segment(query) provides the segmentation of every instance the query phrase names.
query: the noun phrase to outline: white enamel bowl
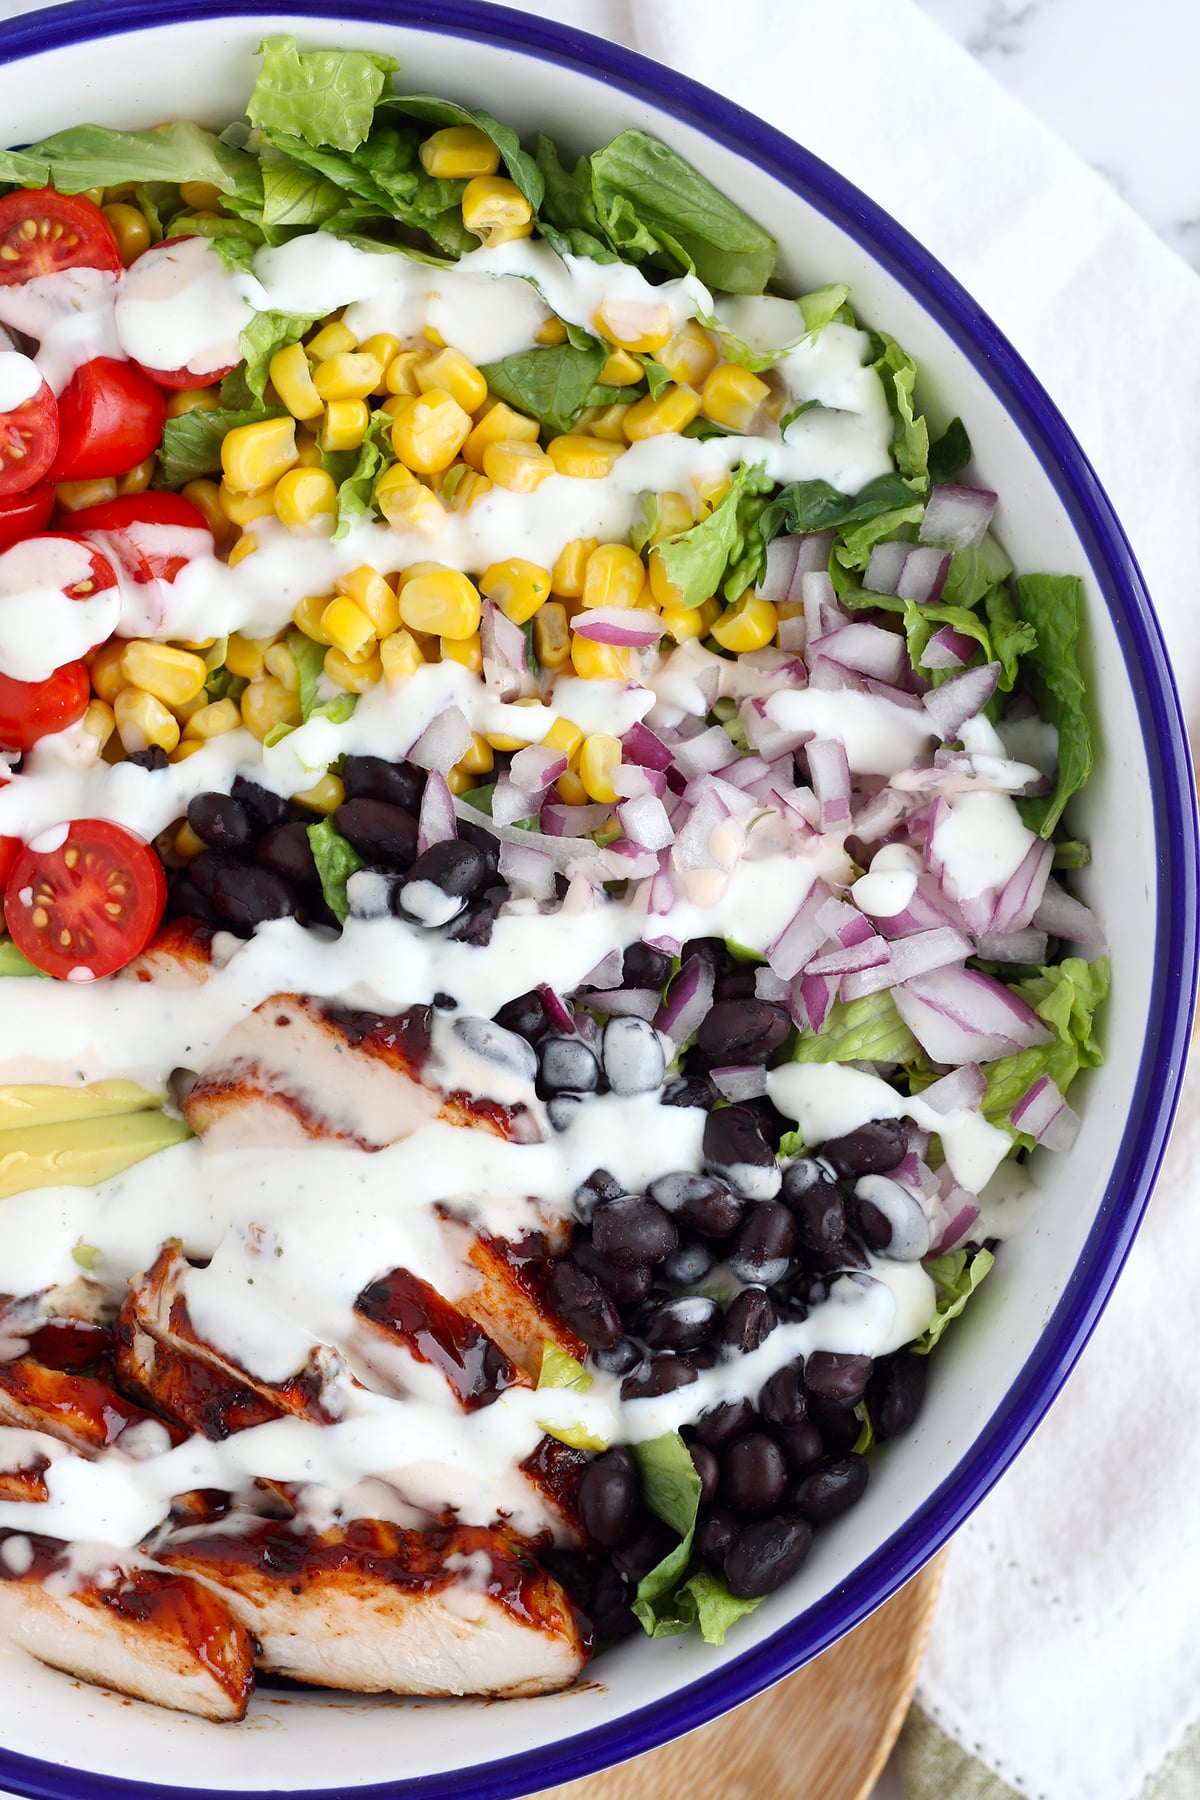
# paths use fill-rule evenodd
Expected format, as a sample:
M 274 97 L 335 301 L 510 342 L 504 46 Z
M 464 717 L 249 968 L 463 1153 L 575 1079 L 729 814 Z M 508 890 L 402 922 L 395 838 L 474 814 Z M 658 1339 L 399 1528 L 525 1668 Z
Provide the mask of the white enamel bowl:
M 234 0 L 91 0 L 0 25 L 4 141 L 19 145 L 83 120 L 133 127 L 182 116 L 220 127 L 239 112 L 253 79 L 255 47 L 268 31 L 293 31 L 302 42 L 390 51 L 401 59 L 406 85 L 452 95 L 582 151 L 635 124 L 663 137 L 777 235 L 789 292 L 846 280 L 859 316 L 896 334 L 919 359 L 925 403 L 937 425 L 958 412 L 969 427 L 982 477 L 1002 495 L 998 528 L 1018 567 L 1088 575 L 1088 681 L 1100 737 L 1097 772 L 1074 817 L 1094 852 L 1079 889 L 1105 920 L 1115 965 L 1115 992 L 1102 1024 L 1108 1059 L 1081 1096 L 1085 1129 L 1068 1159 L 1038 1159 L 1041 1206 L 1034 1224 L 1005 1247 L 986 1286 L 937 1359 L 927 1405 L 913 1434 L 883 1452 L 864 1502 L 819 1539 L 800 1577 L 736 1630 L 723 1651 L 688 1640 L 632 1641 L 594 1667 L 594 1678 L 567 1695 L 501 1704 L 370 1701 L 324 1694 L 261 1693 L 242 1727 L 219 1726 L 120 1700 L 0 1651 L 0 1787 L 50 1800 L 208 1793 L 439 1796 L 487 1800 L 532 1792 L 628 1757 L 702 1723 L 799 1666 L 861 1620 L 931 1556 L 993 1483 L 1041 1417 L 1088 1337 L 1125 1257 L 1158 1166 L 1178 1090 L 1188 1033 L 1196 954 L 1196 839 L 1186 744 L 1161 638 L 1129 549 L 1085 458 L 1037 383 L 966 295 L 884 214 L 807 153 L 710 92 L 598 40 L 471 0 L 426 7 L 409 0 L 310 3 L 252 16 Z

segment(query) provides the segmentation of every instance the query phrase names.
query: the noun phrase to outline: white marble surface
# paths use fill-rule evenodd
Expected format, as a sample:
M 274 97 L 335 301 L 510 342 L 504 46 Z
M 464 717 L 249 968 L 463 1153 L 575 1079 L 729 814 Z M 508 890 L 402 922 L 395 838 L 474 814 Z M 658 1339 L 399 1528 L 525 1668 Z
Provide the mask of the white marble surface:
M 1184 258 L 1200 270 L 1200 110 L 1195 103 L 1196 70 L 1200 65 L 1200 6 L 1193 0 L 991 0 L 917 0 L 922 8 L 1115 187 L 1133 208 Z

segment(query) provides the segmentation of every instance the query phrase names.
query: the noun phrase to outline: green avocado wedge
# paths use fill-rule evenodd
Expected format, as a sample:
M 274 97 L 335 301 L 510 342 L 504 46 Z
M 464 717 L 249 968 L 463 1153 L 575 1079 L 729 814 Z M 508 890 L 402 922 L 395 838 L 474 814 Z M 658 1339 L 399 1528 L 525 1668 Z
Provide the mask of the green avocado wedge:
M 155 1109 L 101 1118 L 87 1117 L 0 1132 L 0 1200 L 37 1188 L 64 1186 L 93 1186 L 120 1173 L 156 1153 L 188 1138 L 191 1134 L 187 1126 Z
M 77 1086 L 36 1084 L 0 1085 L 0 1133 L 14 1129 L 64 1123 L 89 1118 L 97 1119 L 147 1111 L 162 1108 L 163 1094 L 151 1092 L 130 1081 L 112 1080 Z

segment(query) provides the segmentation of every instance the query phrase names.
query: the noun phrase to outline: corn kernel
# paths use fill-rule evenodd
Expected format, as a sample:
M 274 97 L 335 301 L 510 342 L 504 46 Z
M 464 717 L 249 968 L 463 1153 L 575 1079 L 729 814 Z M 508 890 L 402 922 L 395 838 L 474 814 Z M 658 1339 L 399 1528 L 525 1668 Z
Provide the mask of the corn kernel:
M 306 597 L 297 604 L 293 611 L 292 618 L 295 625 L 306 637 L 319 644 L 327 646 L 329 641 L 322 630 L 320 623 L 321 616 L 331 597 L 314 595 Z
M 554 785 L 562 802 L 568 805 L 581 805 L 589 803 L 589 796 L 577 771 L 569 768 L 557 780 Z
M 650 542 L 655 545 L 689 530 L 695 522 L 692 504 L 687 496 L 677 491 L 666 491 L 658 496 L 658 518 Z
M 627 653 L 619 649 L 571 634 L 570 658 L 577 674 L 586 679 L 628 680 L 629 675 L 629 662 Z
M 457 456 L 471 430 L 471 416 L 446 389 L 435 389 L 410 399 L 402 410 L 398 410 L 391 431 L 392 446 L 399 460 L 411 470 L 420 473 L 435 473 L 448 468 Z
M 469 181 L 476 177 L 494 175 L 499 168 L 500 153 L 496 145 L 477 125 L 447 127 L 434 132 L 420 144 L 418 153 L 422 166 L 429 175 L 439 179 L 464 179 Z
M 327 358 L 317 364 L 312 376 L 313 386 L 323 402 L 362 400 L 373 393 L 383 379 L 383 365 L 373 357 L 361 351 L 341 352 Z
M 547 447 L 547 453 L 557 473 L 579 479 L 598 479 L 607 476 L 625 450 L 625 446 L 577 435 L 565 434 L 551 439 Z
M 220 409 L 221 404 L 219 392 L 215 385 L 201 388 L 174 390 L 166 400 L 166 418 L 177 418 L 195 411 L 213 412 Z
M 115 728 L 115 716 L 112 706 L 103 700 L 95 699 L 90 702 L 81 722 L 83 729 L 96 740 L 98 750 L 102 751 L 110 739 Z
M 400 350 L 387 366 L 384 377 L 384 388 L 390 396 L 415 396 L 421 391 L 417 382 L 416 370 L 423 357 L 423 353 L 415 350 Z
M 605 607 L 632 607 L 636 605 L 645 581 L 645 568 L 638 553 L 629 545 L 620 543 L 599 544 L 586 561 L 581 597 L 584 608 Z
M 582 730 L 569 720 L 559 716 L 553 723 L 541 741 L 542 747 L 557 750 L 566 755 L 571 763 L 575 762 L 583 745 L 585 735 Z
M 539 346 L 556 347 L 568 342 L 569 336 L 566 326 L 557 316 L 551 315 L 534 331 L 534 341 Z
M 662 390 L 657 399 L 647 396 L 630 407 L 624 421 L 625 435 L 633 442 L 659 435 L 681 433 L 696 417 L 700 408 L 700 396 L 689 387 L 672 384 Z
M 180 195 L 187 207 L 195 211 L 214 211 L 220 208 L 223 198 L 222 191 L 213 184 L 199 180 L 183 182 L 180 186 Z
M 577 424 L 582 425 L 587 420 L 586 430 L 589 434 L 603 440 L 624 445 L 628 442 L 625 424 L 627 416 L 633 409 L 628 403 L 615 403 L 608 406 L 588 409 L 589 414 L 583 414 Z
M 480 635 L 477 633 L 465 639 L 456 639 L 445 637 L 440 638 L 440 660 L 445 661 L 455 661 L 478 675 L 482 670 L 482 653 Z
M 328 604 L 321 615 L 321 628 L 330 644 L 353 662 L 364 661 L 374 653 L 377 639 L 375 629 L 369 616 L 351 599 L 340 595 Z
M 541 448 L 534 442 L 507 440 L 487 445 L 483 452 L 483 467 L 487 475 L 498 487 L 510 492 L 531 493 L 544 480 L 555 473 L 555 465 Z
M 242 694 L 240 704 L 242 723 L 260 743 L 278 726 L 298 726 L 302 720 L 298 695 L 291 692 L 275 677 L 267 675 L 252 681 Z
M 127 683 L 120 667 L 125 645 L 124 640 L 116 639 L 104 645 L 94 653 L 89 662 L 89 674 L 93 691 L 99 699 L 111 705 L 115 702 L 116 696 Z
M 269 361 L 269 378 L 281 401 L 295 420 L 307 420 L 319 417 L 323 410 L 323 401 L 314 384 L 307 354 L 303 344 L 296 342 L 278 351 Z
M 230 551 L 227 558 L 227 566 L 231 568 L 235 567 L 242 561 L 257 552 L 258 548 L 257 538 L 253 535 L 248 533 L 244 533 Z
M 487 397 L 487 382 L 477 367 L 458 350 L 448 347 L 419 362 L 415 369 L 415 377 L 421 393 L 448 392 L 466 413 L 475 413 Z
M 343 399 L 329 401 L 320 429 L 318 439 L 321 449 L 327 453 L 357 449 L 365 438 L 370 421 L 370 412 L 364 399 Z
M 241 679 L 254 680 L 263 674 L 265 652 L 276 639 L 272 638 L 252 639 L 239 633 L 229 635 L 226 651 L 225 666 L 229 673 Z
M 272 496 L 274 512 L 280 521 L 292 531 L 308 530 L 321 531 L 335 522 L 337 514 L 337 488 L 332 476 L 322 469 L 313 467 L 296 467 L 286 472 L 275 485 Z
M 463 770 L 456 766 L 450 770 L 446 777 L 447 785 L 451 793 L 457 797 L 470 791 L 478 785 L 478 777 Z
M 523 730 L 513 721 L 513 728 L 506 732 L 496 731 L 487 733 L 487 742 L 493 750 L 514 753 L 528 745 L 537 741 L 537 727 L 531 723 L 527 731 Z M 512 707 L 523 711 L 540 706 L 542 701 L 536 696 L 520 697 L 511 703 Z M 509 717 L 510 722 L 512 716 L 510 710 Z
M 192 696 L 189 700 L 177 703 L 170 703 L 170 709 L 181 725 L 185 727 L 190 718 L 203 709 L 208 702 L 206 693 L 202 688 L 198 693 Z
M 579 599 L 583 593 L 588 561 L 598 547 L 598 539 L 580 539 L 567 542 L 551 570 L 551 585 L 555 594 L 564 598 Z
M 199 478 L 185 484 L 181 491 L 184 497 L 197 507 L 213 535 L 217 545 L 221 547 L 232 535 L 232 524 L 220 506 L 220 489 L 214 481 L 206 478 Z
M 697 517 L 702 519 L 712 512 L 729 491 L 732 479 L 725 470 L 713 469 L 693 474 L 690 480 L 697 497 L 698 509 Z
M 237 703 L 229 698 L 210 703 L 191 715 L 184 725 L 183 735 L 185 739 L 206 742 L 215 737 L 227 734 L 241 725 L 241 715 Z
M 641 384 L 645 378 L 645 371 L 641 362 L 628 351 L 623 349 L 612 349 L 598 376 L 598 383 L 605 386 L 622 387 Z
M 496 443 L 525 442 L 536 444 L 539 434 L 538 422 L 516 411 L 503 402 L 497 401 L 474 425 L 462 448 L 463 458 L 476 470 L 484 470 L 484 454 L 489 445 Z
M 327 772 L 312 788 L 292 794 L 292 801 L 310 811 L 326 816 L 336 810 L 345 801 L 345 790 L 343 782 L 337 775 Z
M 770 392 L 768 385 L 752 372 L 736 364 L 719 363 L 705 379 L 701 392 L 701 410 L 707 419 L 732 431 L 743 433 L 748 431 L 760 406 L 768 399 Z
M 223 482 L 218 491 L 218 504 L 231 525 L 245 526 L 260 518 L 274 515 L 274 484 L 248 491 L 235 489 Z
M 492 747 L 484 737 L 475 732 L 470 747 L 456 766 L 465 773 L 476 775 L 485 774 L 492 771 L 495 759 Z
M 705 637 L 711 632 L 712 626 L 723 610 L 719 601 L 709 600 L 696 607 L 664 605 L 661 616 L 663 625 L 667 633 L 677 644 Z
M 667 576 L 658 548 L 654 547 L 650 550 L 648 558 L 648 583 L 651 596 L 656 605 L 664 611 L 671 610 L 689 611 L 681 605 L 682 589 Z M 691 637 L 697 634 L 689 630 L 685 635 Z
M 354 661 L 332 646 L 326 653 L 324 661 L 324 672 L 331 681 L 344 691 L 362 694 L 375 686 L 383 679 L 383 664 L 381 656 L 377 650 L 362 661 Z
M 607 300 L 601 304 L 595 316 L 596 329 L 602 337 L 615 347 L 634 352 L 653 354 L 668 342 L 671 332 L 670 309 L 666 303 Z
M 472 178 L 463 193 L 461 204 L 463 223 L 467 230 L 480 236 L 486 242 L 494 242 L 493 234 L 499 229 L 508 233 L 508 242 L 515 234 L 528 235 L 532 230 L 532 207 L 515 183 L 504 177 L 483 175 Z
M 78 511 L 95 505 L 104 503 L 117 497 L 117 483 L 113 477 L 100 477 L 72 482 L 60 482 L 56 484 L 56 501 L 63 509 L 69 511 Z
M 447 569 L 405 581 L 399 597 L 402 622 L 408 628 L 461 642 L 472 637 L 478 632 L 481 614 L 481 600 L 479 592 L 465 574 Z
M 143 690 L 167 706 L 179 706 L 187 703 L 203 690 L 208 673 L 202 657 L 187 651 L 175 649 L 168 645 L 131 639 L 126 644 L 121 657 L 121 670 L 127 686 Z
M 168 753 L 170 762 L 174 764 L 182 763 L 205 748 L 204 743 L 199 740 L 183 738 L 173 751 Z
M 621 766 L 622 752 L 620 740 L 610 734 L 597 733 L 585 737 L 579 756 L 579 775 L 589 796 L 593 801 L 614 805 L 619 797 L 613 784 L 613 776 Z
M 381 639 L 398 630 L 400 625 L 400 610 L 396 591 L 385 578 L 369 565 L 363 565 L 335 580 L 335 592 L 352 600 L 368 616 L 377 637 Z
M 774 606 L 751 592 L 725 611 L 714 623 L 711 629 L 712 635 L 723 648 L 738 654 L 763 648 L 773 640 L 777 624 L 777 617 Z
M 203 853 L 208 847 L 205 843 L 194 831 L 186 819 L 175 835 L 171 846 L 175 854 L 187 861 L 192 860 Z
M 379 647 L 384 678 L 391 685 L 406 679 L 425 661 L 415 639 L 409 631 L 402 629 L 384 639 Z
M 657 354 L 657 359 L 668 371 L 674 381 L 699 390 L 719 360 L 719 353 L 713 337 L 695 318 L 686 321 Z
M 494 488 L 490 477 L 470 469 L 463 477 L 456 482 L 450 501 L 450 510 L 459 514 L 466 512 L 474 503 L 482 498 Z
M 221 444 L 221 462 L 225 481 L 230 488 L 245 493 L 271 485 L 296 462 L 295 421 L 289 416 L 258 421 L 235 427 L 226 434 Z
M 290 692 L 299 692 L 300 685 L 298 668 L 291 651 L 285 642 L 279 642 L 269 647 L 264 656 L 264 667 L 267 673 L 276 676 Z
M 430 489 L 415 481 L 406 486 L 397 485 L 383 497 L 382 482 L 376 492 L 376 501 L 388 522 L 395 531 L 414 531 L 431 538 L 437 536 L 445 526 L 448 512 L 440 499 Z
M 179 742 L 180 726 L 164 704 L 153 695 L 133 687 L 126 687 L 117 694 L 114 704 L 116 730 L 125 752 L 130 755 L 158 747 L 169 754 Z
M 342 321 L 333 321 L 321 328 L 308 342 L 306 349 L 309 356 L 318 360 L 325 360 L 335 355 L 354 351 L 358 346 L 358 341 L 354 333 Z
M 152 454 L 117 479 L 117 494 L 122 496 L 144 492 L 149 488 L 156 469 L 156 457 Z
M 297 433 L 296 443 L 297 451 L 297 467 L 307 469 L 323 467 L 323 456 L 316 433 L 310 427 L 303 427 Z
M 496 604 L 504 615 L 519 626 L 531 619 L 549 598 L 551 581 L 549 571 L 520 557 L 489 565 L 479 582 L 481 593 Z
M 379 363 L 381 371 L 380 380 L 373 392 L 377 394 L 382 394 L 389 391 L 386 386 L 386 374 L 392 363 L 401 351 L 401 343 L 398 337 L 390 333 L 382 332 L 373 334 L 362 342 L 359 347 L 362 354 L 372 356 Z
M 568 630 L 565 607 L 558 600 L 551 600 L 540 608 L 533 621 L 533 644 L 538 663 L 544 670 L 564 667 L 570 658 L 570 634 Z

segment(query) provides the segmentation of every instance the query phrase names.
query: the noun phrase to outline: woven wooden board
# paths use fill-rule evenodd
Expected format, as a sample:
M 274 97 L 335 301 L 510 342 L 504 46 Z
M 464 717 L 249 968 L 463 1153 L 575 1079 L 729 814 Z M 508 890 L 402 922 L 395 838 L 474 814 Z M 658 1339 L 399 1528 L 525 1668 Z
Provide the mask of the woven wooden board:
M 937 1600 L 945 1556 L 944 1552 L 873 1616 L 819 1658 L 760 1697 L 685 1738 L 605 1773 L 546 1791 L 539 1800 L 767 1800 L 866 1800 L 891 1752 L 911 1700 Z

